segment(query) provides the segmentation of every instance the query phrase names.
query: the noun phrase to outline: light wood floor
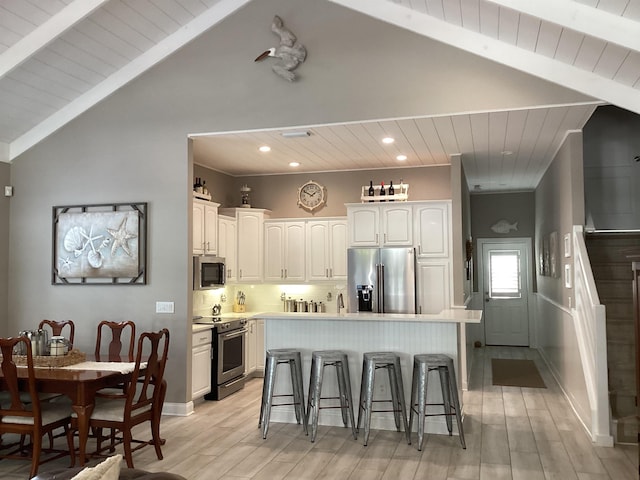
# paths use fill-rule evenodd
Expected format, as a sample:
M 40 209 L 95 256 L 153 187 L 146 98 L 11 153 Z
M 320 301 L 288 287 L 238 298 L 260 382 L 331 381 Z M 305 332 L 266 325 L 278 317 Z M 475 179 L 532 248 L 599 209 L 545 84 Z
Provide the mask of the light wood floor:
M 193 480 L 238 479 L 268 480 L 335 479 L 452 480 L 456 479 L 521 480 L 621 480 L 638 478 L 637 446 L 621 445 L 611 448 L 593 446 L 536 351 L 524 348 L 488 348 L 477 349 L 470 381 L 470 390 L 464 394 L 466 451 L 461 448 L 457 437 L 428 435 L 422 452 L 404 442 L 404 434 L 388 431 L 372 431 L 368 447 L 363 447 L 360 440 L 354 441 L 346 428 L 320 427 L 317 440 L 312 444 L 298 425 L 272 423 L 266 441 L 262 439 L 257 427 L 261 380 L 251 380 L 243 391 L 219 402 L 205 402 L 197 406 L 195 414 L 188 417 L 163 417 L 162 435 L 168 440 L 163 449 L 165 460 L 158 461 L 151 446 L 133 454 L 136 467 L 156 471 L 168 470 Z M 531 358 L 537 363 L 548 389 L 541 389 L 492 386 L 490 358 Z M 0 478 L 10 480 L 28 478 L 28 462 L 0 461 Z M 67 458 L 41 466 L 40 472 L 67 465 Z M 147 431 L 138 430 L 140 439 Z

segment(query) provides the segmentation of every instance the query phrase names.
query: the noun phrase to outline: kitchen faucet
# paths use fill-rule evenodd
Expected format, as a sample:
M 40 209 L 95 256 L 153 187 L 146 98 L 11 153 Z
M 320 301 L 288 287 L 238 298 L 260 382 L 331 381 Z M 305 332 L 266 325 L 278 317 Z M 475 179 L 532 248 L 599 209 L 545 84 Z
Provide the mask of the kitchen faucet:
M 337 313 L 340 313 L 340 309 L 345 307 L 344 306 L 343 295 L 344 294 L 340 293 L 337 296 Z

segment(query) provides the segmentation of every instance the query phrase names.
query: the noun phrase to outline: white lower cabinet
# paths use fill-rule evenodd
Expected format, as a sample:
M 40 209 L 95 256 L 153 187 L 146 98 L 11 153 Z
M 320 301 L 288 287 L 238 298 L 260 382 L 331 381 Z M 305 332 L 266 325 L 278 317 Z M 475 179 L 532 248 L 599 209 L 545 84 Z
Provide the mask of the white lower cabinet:
M 262 319 L 256 319 L 256 374 L 264 377 L 265 361 L 265 321 Z
M 264 343 L 264 320 L 260 319 L 249 319 L 247 325 L 248 331 L 246 341 L 245 366 L 245 374 L 248 376 L 262 376 L 264 373 L 264 358 L 265 354 Z
M 212 330 L 208 329 L 203 331 L 193 333 L 192 342 L 192 399 L 196 399 L 203 396 L 211 391 L 211 352 Z

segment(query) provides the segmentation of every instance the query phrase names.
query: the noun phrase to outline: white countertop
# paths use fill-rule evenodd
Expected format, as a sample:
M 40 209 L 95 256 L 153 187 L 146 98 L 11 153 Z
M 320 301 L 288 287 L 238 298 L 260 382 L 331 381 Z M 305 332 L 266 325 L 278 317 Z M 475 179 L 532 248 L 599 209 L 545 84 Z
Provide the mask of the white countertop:
M 192 332 L 195 333 L 203 331 L 212 329 L 213 328 L 213 324 L 192 324 Z
M 289 320 L 298 318 L 307 321 L 321 320 L 328 321 L 392 321 L 415 322 L 465 323 L 480 323 L 482 318 L 482 310 L 448 309 L 436 314 L 409 314 L 367 313 L 313 313 L 265 312 L 252 314 L 251 317 L 272 320 L 285 319 Z
M 341 313 L 277 312 L 247 312 L 240 314 L 232 314 L 239 318 L 275 320 L 287 320 L 298 319 L 308 321 L 374 321 L 378 322 L 387 321 L 416 322 L 465 323 L 480 323 L 482 318 L 482 310 L 448 309 L 436 314 L 416 314 L 362 313 Z M 212 328 L 212 324 L 193 324 L 193 333 Z

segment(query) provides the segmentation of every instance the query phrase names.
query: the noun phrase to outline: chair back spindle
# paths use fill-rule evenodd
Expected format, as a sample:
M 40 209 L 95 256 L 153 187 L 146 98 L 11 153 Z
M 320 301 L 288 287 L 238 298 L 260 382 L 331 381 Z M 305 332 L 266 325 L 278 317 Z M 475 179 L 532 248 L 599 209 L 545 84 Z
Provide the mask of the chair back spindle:
M 73 320 L 59 321 L 44 319 L 39 323 L 39 329 L 41 329 L 46 325 L 51 328 L 53 336 L 62 336 L 64 327 L 68 326 L 69 334 L 66 338 L 69 342 L 70 346 L 69 349 L 73 348 L 75 328 Z
M 95 351 L 96 360 L 100 361 L 102 356 L 101 352 L 102 348 L 102 330 L 106 327 L 112 331 L 111 340 L 108 345 L 107 350 L 108 361 L 123 361 L 123 351 L 122 353 L 123 344 L 122 335 L 125 330 L 129 328 L 129 334 L 128 349 L 126 352 L 126 359 L 130 362 L 134 362 L 135 336 L 136 330 L 134 322 L 130 321 L 117 322 L 109 321 L 102 321 L 98 324 Z

